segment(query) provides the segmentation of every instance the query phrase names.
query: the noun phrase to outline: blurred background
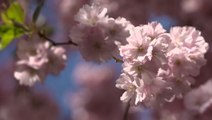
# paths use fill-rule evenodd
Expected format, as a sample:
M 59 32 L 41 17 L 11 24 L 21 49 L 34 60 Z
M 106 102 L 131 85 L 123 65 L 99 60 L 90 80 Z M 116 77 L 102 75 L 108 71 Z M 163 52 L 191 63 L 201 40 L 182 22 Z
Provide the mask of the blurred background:
M 57 76 L 53 76 L 49 75 L 44 83 L 38 84 L 32 87 L 28 87 L 20 86 L 13 76 L 16 57 L 15 53 L 17 40 L 15 41 L 2 51 L 0 51 L 0 120 L 121 120 L 123 116 L 125 106 L 119 99 L 122 93 L 122 91 L 115 88 L 115 81 L 121 73 L 121 63 L 116 63 L 112 60 L 104 64 L 89 63 L 84 61 L 78 52 L 76 47 L 70 46 L 66 46 L 68 58 L 65 69 Z M 40 16 L 37 21 L 41 24 L 45 24 L 51 31 L 51 38 L 57 41 L 67 41 L 70 30 L 76 23 L 73 18 L 80 8 L 85 4 L 90 4 L 94 2 L 101 4 L 105 7 L 108 8 L 109 16 L 116 18 L 119 17 L 124 17 L 129 20 L 135 25 L 145 24 L 151 21 L 159 21 L 168 32 L 171 26 L 195 26 L 198 30 L 202 31 L 202 35 L 211 46 L 212 30 L 212 0 L 46 0 Z M 162 120 L 156 112 L 149 109 L 141 110 L 138 108 L 131 108 L 129 116 L 131 120 L 137 119 L 142 120 Z M 195 79 L 198 79 L 196 85 L 191 87 L 195 88 L 204 83 L 212 76 L 212 66 L 211 47 L 206 55 L 207 63 L 201 70 L 200 75 Z M 37 5 L 41 1 L 37 0 L 17 0 L 23 7 L 27 16 L 26 21 L 31 17 Z M 0 0 L 1 5 L 3 3 L 7 4 L 9 0 Z M 175 119 L 168 118 L 165 120 L 173 120 Z

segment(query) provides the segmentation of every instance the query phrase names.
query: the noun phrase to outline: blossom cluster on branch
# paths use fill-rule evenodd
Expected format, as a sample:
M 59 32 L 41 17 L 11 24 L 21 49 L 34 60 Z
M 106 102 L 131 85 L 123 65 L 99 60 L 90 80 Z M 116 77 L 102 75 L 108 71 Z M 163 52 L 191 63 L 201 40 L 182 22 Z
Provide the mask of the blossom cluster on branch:
M 107 11 L 107 9 L 95 4 L 94 4 L 90 6 L 88 5 L 84 5 L 79 11 L 75 17 L 75 20 L 79 22 L 71 31 L 70 36 L 74 42 L 78 44 L 79 50 L 81 53 L 84 59 L 88 61 L 103 62 L 108 60 L 112 58 L 113 56 L 117 54 L 118 50 L 116 43 L 117 44 L 126 44 L 126 38 L 130 35 L 128 30 L 127 29 L 127 28 L 130 24 L 131 23 L 124 18 L 116 18 L 118 19 L 111 18 L 106 15 Z
M 57 75 L 65 66 L 65 62 L 67 58 L 65 54 L 65 49 L 62 47 L 52 46 L 50 42 L 42 40 L 36 36 L 34 38 L 30 39 L 24 39 L 19 41 L 17 48 L 17 53 L 18 61 L 15 63 L 17 64 L 16 69 L 14 73 L 14 77 L 18 80 L 20 84 L 31 86 L 35 84 L 37 81 L 41 82 L 45 80 L 47 74 L 52 74 Z
M 123 58 L 123 72 L 118 80 L 116 86 L 119 88 L 127 90 L 120 99 L 126 102 L 131 99 L 131 102 L 136 105 L 140 102 L 153 102 L 155 98 L 159 95 L 164 94 L 170 94 L 161 96 L 168 96 L 173 99 L 175 97 L 181 97 L 186 90 L 188 90 L 191 84 L 195 83 L 194 77 L 198 75 L 201 67 L 206 63 L 204 56 L 208 49 L 208 45 L 205 41 L 200 32 L 193 27 L 172 27 L 168 34 L 159 23 L 153 22 L 146 25 L 143 25 L 132 28 L 131 32 L 131 36 L 127 38 L 128 44 L 119 46 L 120 54 Z M 170 92 L 163 92 L 167 90 Z
M 116 52 L 118 48 L 123 59 L 123 72 L 118 80 L 116 85 L 118 88 L 125 89 L 126 91 L 121 98 L 124 102 L 131 100 L 131 103 L 136 105 L 140 102 L 146 101 L 147 103 L 152 101 L 160 94 L 161 97 L 161 91 L 168 90 L 169 98 L 178 97 L 182 96 L 185 91 L 189 89 L 190 85 L 194 83 L 194 79 L 193 77 L 198 75 L 201 67 L 206 63 L 204 56 L 208 49 L 208 45 L 205 41 L 200 32 L 193 27 L 172 27 L 169 33 L 164 29 L 160 23 L 154 22 L 149 23 L 146 25 L 135 26 L 123 18 L 114 19 L 110 18 L 106 15 L 107 10 L 96 5 L 89 6 L 85 5 L 79 11 L 74 19 L 80 23 L 72 29 L 70 37 L 71 37 L 73 41 L 77 43 L 80 51 L 85 60 L 91 61 L 102 62 L 112 58 L 113 56 L 117 56 Z
M 196 82 L 194 77 L 198 75 L 202 66 L 206 64 L 205 54 L 208 50 L 209 46 L 203 37 L 200 31 L 193 27 L 187 26 L 179 27 L 181 26 L 172 27 L 168 33 L 159 22 L 151 22 L 147 24 L 136 26 L 126 19 L 121 17 L 115 18 L 109 17 L 107 14 L 107 9 L 97 4 L 93 4 L 91 5 L 84 5 L 75 16 L 75 21 L 79 22 L 70 31 L 70 36 L 71 42 L 66 43 L 74 45 L 78 48 L 83 58 L 87 61 L 91 61 L 99 63 L 105 62 L 111 59 L 124 63 L 122 64 L 123 70 L 116 82 L 116 87 L 125 90 L 120 99 L 124 102 L 129 102 L 133 105 L 141 105 L 149 107 L 160 105 L 164 102 L 171 102 L 176 98 L 181 98 L 189 91 L 191 86 Z M 18 57 L 17 66 L 14 76 L 18 80 L 20 84 L 32 86 L 38 81 L 43 81 L 48 74 L 58 74 L 64 67 L 66 59 L 65 50 L 63 47 L 58 47 L 57 44 L 52 41 L 45 36 L 33 36 L 33 39 L 26 39 L 18 41 L 17 56 Z

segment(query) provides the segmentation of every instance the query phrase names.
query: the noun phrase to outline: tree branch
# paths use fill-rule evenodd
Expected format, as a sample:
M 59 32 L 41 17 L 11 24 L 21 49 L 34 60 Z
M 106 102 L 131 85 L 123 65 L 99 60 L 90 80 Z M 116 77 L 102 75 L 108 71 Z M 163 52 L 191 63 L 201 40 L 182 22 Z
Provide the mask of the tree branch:
M 64 45 L 71 45 L 78 46 L 78 44 L 73 42 L 69 37 L 69 41 L 61 43 L 57 43 L 53 40 L 49 38 L 44 34 L 40 32 L 38 32 L 38 35 L 42 38 L 43 38 L 51 43 L 53 43 L 51 44 L 55 46 Z

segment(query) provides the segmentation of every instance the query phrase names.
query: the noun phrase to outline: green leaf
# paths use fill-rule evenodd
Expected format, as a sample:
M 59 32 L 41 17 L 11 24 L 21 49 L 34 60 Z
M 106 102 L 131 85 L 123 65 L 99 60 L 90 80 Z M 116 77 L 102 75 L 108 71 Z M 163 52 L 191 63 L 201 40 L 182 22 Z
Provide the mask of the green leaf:
M 2 36 L 11 28 L 6 25 L 1 25 L 0 28 L 0 36 Z
M 11 3 L 8 9 L 0 14 L 2 15 L 1 16 L 3 23 L 4 24 L 0 25 L 0 50 L 4 49 L 5 48 L 15 39 L 20 37 L 25 34 L 26 28 L 24 24 L 24 20 L 25 16 L 24 17 L 24 12 L 21 6 L 18 2 L 11 2 Z
M 33 21 L 35 24 L 38 18 L 42 8 L 43 8 L 45 0 L 41 0 L 37 7 L 36 8 L 33 14 Z
M 24 12 L 24 11 L 21 6 L 18 2 L 12 2 L 10 6 L 9 7 L 5 12 L 1 13 L 1 17 L 4 23 L 8 24 L 12 24 L 14 20 L 15 21 L 19 23 L 24 23 L 24 17 L 25 19 Z
M 14 38 L 14 31 L 12 29 L 8 29 L 10 30 L 6 31 L 6 33 L 2 36 L 1 41 L 0 45 L 1 43 L 0 47 L 1 45 L 0 49 L 4 49 L 8 44 L 9 46 L 9 44 Z
M 6 13 L 1 13 L 1 17 L 3 22 L 7 24 L 12 24 L 12 21 L 7 17 Z
M 12 25 L 1 25 L 0 28 L 0 50 L 4 49 L 5 48 L 15 39 L 22 36 L 25 32 L 22 28 L 16 27 Z

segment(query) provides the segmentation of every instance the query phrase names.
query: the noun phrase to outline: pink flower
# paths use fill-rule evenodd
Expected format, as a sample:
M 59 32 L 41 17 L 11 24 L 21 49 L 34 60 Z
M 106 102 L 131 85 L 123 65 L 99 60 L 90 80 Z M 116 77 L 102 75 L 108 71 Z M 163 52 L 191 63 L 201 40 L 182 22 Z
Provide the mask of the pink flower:
M 153 46 L 152 55 L 152 59 L 156 64 L 159 68 L 160 67 L 167 63 L 166 53 L 171 41 L 170 36 L 163 27 L 160 23 L 156 22 L 153 22 L 149 23 L 145 25 L 141 25 L 142 30 L 142 34 L 147 37 L 151 40 L 150 46 Z
M 128 45 L 120 46 L 119 51 L 120 49 L 120 54 L 123 58 L 124 61 L 135 62 L 133 61 L 138 61 L 142 63 L 144 63 L 152 58 L 152 54 L 153 46 L 150 45 L 151 39 L 147 37 L 142 34 L 142 28 L 140 27 L 134 27 L 130 32 L 130 37 L 126 40 L 130 43 L 126 44 Z
M 64 48 L 60 47 L 51 46 L 50 42 L 40 40 L 39 38 L 35 37 L 37 39 L 25 40 L 20 40 L 17 50 L 18 60 L 16 64 L 16 69 L 14 73 L 14 77 L 18 80 L 19 80 L 20 84 L 27 85 L 31 86 L 37 82 L 43 82 L 48 73 L 57 74 L 64 68 L 66 59 L 65 50 Z
M 14 77 L 18 80 L 20 85 L 32 86 L 36 83 L 38 82 L 42 82 L 45 78 L 46 74 L 44 70 L 38 69 L 40 70 L 36 70 L 24 64 L 19 64 L 19 62 L 14 73 Z
M 142 80 L 124 73 L 122 74 L 121 74 L 119 79 L 116 82 L 116 86 L 117 88 L 126 90 L 122 95 L 120 99 L 124 102 L 128 102 L 130 99 L 131 104 L 136 105 L 140 102 L 141 102 L 145 99 L 146 95 L 142 90 L 143 90 L 144 84 Z
M 96 4 L 92 4 L 91 6 L 87 5 L 84 5 L 79 11 L 75 17 L 75 20 L 82 24 L 90 26 L 94 26 L 99 22 L 100 22 L 106 18 L 107 9 L 106 8 L 102 8 L 102 7 Z
M 154 77 L 155 78 L 157 74 L 158 69 L 157 71 L 157 68 L 150 62 L 146 62 L 148 63 L 143 64 L 139 62 L 130 63 L 126 62 L 124 62 L 123 65 L 123 70 L 124 72 L 129 74 L 135 77 L 141 78 L 143 79 L 147 79 L 143 81 L 150 81 L 148 80 L 152 81 Z
M 174 49 L 170 51 L 169 50 L 168 57 L 168 64 L 170 68 L 172 73 L 177 77 L 182 77 L 186 75 L 186 76 L 188 75 L 197 76 L 199 73 L 201 65 L 200 65 L 194 60 L 189 57 L 189 53 L 186 52 L 178 48 L 176 48 Z
M 148 23 L 147 25 L 141 25 L 142 31 L 142 33 L 146 36 L 150 37 L 152 41 L 153 40 L 159 38 L 160 36 L 161 35 L 166 32 L 166 31 L 160 23 L 156 22 L 150 22 L 152 23 Z
M 48 51 L 48 63 L 45 65 L 46 69 L 48 72 L 53 74 L 56 75 L 60 73 L 60 71 L 62 71 L 66 65 L 65 63 L 66 63 L 67 58 L 66 54 L 66 50 L 64 48 L 60 47 L 58 47 L 52 46 Z
M 162 96 L 171 96 L 169 101 L 173 101 L 176 96 L 182 98 L 184 94 L 189 90 L 191 85 L 195 82 L 193 77 L 198 75 L 201 67 L 205 64 L 206 60 L 204 59 L 204 55 L 208 49 L 208 45 L 204 39 L 201 35 L 199 31 L 194 28 L 190 27 L 175 27 L 171 29 L 171 34 L 167 33 L 159 23 L 153 22 L 147 25 L 131 28 L 130 32 L 130 36 L 127 40 L 128 44 L 119 46 L 120 54 L 123 58 L 124 63 L 123 66 L 123 72 L 129 76 L 134 79 L 141 79 L 143 84 L 141 92 L 145 94 L 145 98 L 142 103 L 151 104 L 157 101 L 157 96 L 160 95 L 161 90 L 168 93 Z M 165 97 L 163 100 L 168 101 Z M 133 94 L 128 95 L 124 97 L 129 96 Z
M 112 19 L 114 18 L 109 18 L 104 22 L 102 22 L 100 26 L 101 26 L 102 30 L 106 37 L 107 41 L 113 42 L 111 43 L 114 44 L 114 42 L 119 42 L 121 44 L 125 44 L 127 43 L 126 38 L 130 36 L 129 31 L 127 28 L 127 27 L 132 24 L 131 23 L 125 19 L 124 18 Z
M 111 44 L 111 42 L 106 40 L 104 39 L 106 39 L 104 35 L 101 30 L 100 26 L 92 27 L 79 25 L 75 28 L 74 27 L 73 32 L 71 32 L 71 37 L 75 43 L 76 42 L 78 45 L 78 47 L 84 59 L 88 61 L 103 62 L 108 60 L 112 58 L 112 55 L 114 51 L 117 47 L 116 47 L 115 43 Z
M 39 69 L 40 68 L 45 64 L 48 62 L 47 51 L 50 46 L 50 44 L 51 43 L 47 42 L 41 40 L 37 37 L 35 38 L 34 38 L 30 40 L 24 40 L 26 39 L 20 40 L 19 44 L 18 42 L 17 55 L 20 60 L 20 62 L 27 64 L 31 67 L 35 69 Z
M 172 40 L 172 44 L 171 47 L 177 47 L 183 50 L 188 52 L 191 55 L 189 56 L 199 57 L 203 57 L 204 55 L 207 51 L 209 47 L 205 40 L 204 39 L 202 35 L 201 37 L 201 32 L 197 30 L 193 27 L 172 27 L 170 31 L 170 36 Z
M 88 61 L 103 62 L 108 60 L 117 55 L 118 51 L 118 46 L 122 45 L 127 43 L 126 39 L 129 37 L 129 26 L 132 26 L 130 22 L 123 18 L 113 19 L 115 18 L 109 18 L 106 14 L 107 10 L 95 4 L 91 6 L 85 5 L 84 7 L 80 9 L 79 13 L 76 16 L 76 20 L 80 23 L 72 29 L 71 32 L 70 36 L 74 42 L 78 44 L 79 48 L 80 51 L 84 59 Z
M 166 66 L 168 61 L 167 56 L 167 52 L 171 41 L 170 36 L 168 33 L 162 33 L 164 34 L 160 34 L 160 36 L 159 36 L 152 41 L 151 44 L 153 47 L 152 56 L 152 60 L 155 64 L 156 66 L 160 68 L 161 67 Z

